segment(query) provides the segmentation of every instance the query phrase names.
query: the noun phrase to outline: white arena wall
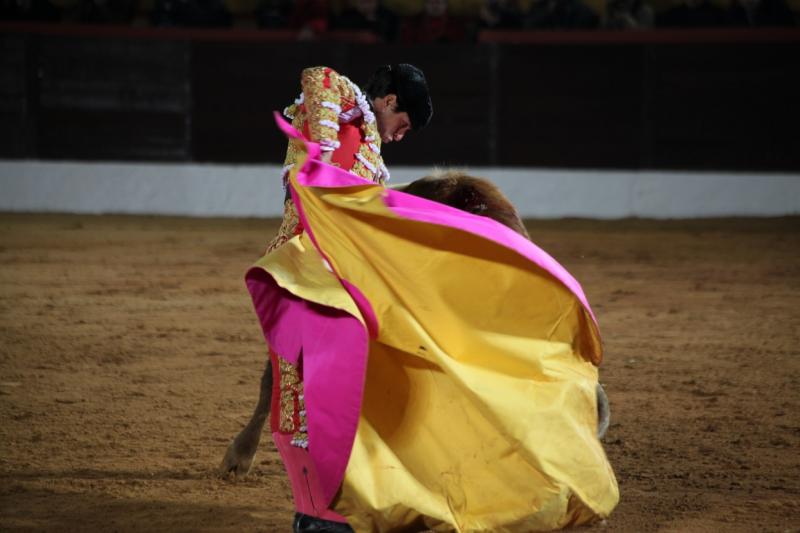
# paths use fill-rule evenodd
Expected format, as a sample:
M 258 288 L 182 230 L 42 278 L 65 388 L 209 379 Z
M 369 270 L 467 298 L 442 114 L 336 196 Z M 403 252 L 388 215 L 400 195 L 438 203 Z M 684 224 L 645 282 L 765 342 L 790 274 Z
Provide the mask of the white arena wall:
M 0 161 L 0 212 L 46 212 L 100 214 L 143 214 L 209 217 L 277 217 L 281 215 L 283 193 L 280 182 L 278 165 L 245 165 Z M 653 218 L 691 218 L 739 216 L 779 216 L 800 214 L 800 174 L 579 170 L 475 167 L 467 169 L 471 174 L 492 178 L 513 201 L 523 217 L 540 218 L 577 217 L 607 219 L 632 217 Z M 392 183 L 408 182 L 427 174 L 432 169 L 421 167 L 397 167 L 392 169 Z

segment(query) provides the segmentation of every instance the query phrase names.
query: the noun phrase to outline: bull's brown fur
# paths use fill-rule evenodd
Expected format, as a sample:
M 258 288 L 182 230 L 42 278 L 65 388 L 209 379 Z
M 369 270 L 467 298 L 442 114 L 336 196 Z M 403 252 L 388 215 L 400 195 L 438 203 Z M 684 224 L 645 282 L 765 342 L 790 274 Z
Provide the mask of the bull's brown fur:
M 477 215 L 486 216 L 510 228 L 528 238 L 528 234 L 515 208 L 498 187 L 488 180 L 483 178 L 471 176 L 461 171 L 451 170 L 438 172 L 415 181 L 403 188 L 404 192 L 428 199 Z

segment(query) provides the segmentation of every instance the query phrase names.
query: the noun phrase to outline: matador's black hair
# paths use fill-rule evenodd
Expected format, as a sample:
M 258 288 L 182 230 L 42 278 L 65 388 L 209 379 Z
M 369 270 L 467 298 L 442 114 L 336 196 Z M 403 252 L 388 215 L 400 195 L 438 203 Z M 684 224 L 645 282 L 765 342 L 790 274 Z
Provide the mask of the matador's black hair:
M 429 123 L 433 113 L 432 104 L 426 79 L 422 71 L 410 64 L 401 63 L 381 66 L 373 74 L 364 87 L 365 92 L 370 100 L 392 94 L 397 95 L 397 112 L 408 112 L 412 129 L 418 130 L 424 127 Z

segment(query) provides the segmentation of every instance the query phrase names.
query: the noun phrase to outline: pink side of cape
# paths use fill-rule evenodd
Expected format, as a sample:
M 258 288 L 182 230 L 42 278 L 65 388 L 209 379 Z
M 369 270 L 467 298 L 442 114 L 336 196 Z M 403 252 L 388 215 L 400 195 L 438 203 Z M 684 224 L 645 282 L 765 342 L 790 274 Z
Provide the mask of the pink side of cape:
M 254 267 L 247 273 L 247 285 L 250 292 L 267 341 L 276 354 L 295 364 L 303 353 L 304 384 L 309 440 L 309 454 L 316 467 L 323 498 L 322 506 L 328 507 L 341 484 L 349 458 L 359 419 L 368 351 L 368 335 L 375 338 L 380 326 L 368 300 L 357 287 L 335 273 L 357 305 L 367 326 L 366 330 L 357 319 L 344 312 L 300 299 L 281 287 L 262 268 Z M 465 213 L 456 209 L 397 191 L 385 190 L 383 194 L 385 205 L 400 218 L 451 227 L 475 234 L 515 251 L 553 276 L 575 295 L 594 320 L 594 316 L 579 283 L 556 261 L 533 243 L 494 220 Z M 356 186 L 374 186 L 374 183 L 319 161 L 319 145 L 308 141 L 275 112 L 277 125 L 287 136 L 303 140 L 309 155 L 302 168 L 298 169 L 297 180 L 301 186 L 332 188 Z M 291 192 L 304 228 L 320 255 L 325 259 L 325 251 L 320 248 L 297 193 L 292 188 Z M 286 468 L 296 475 L 302 464 L 287 464 Z

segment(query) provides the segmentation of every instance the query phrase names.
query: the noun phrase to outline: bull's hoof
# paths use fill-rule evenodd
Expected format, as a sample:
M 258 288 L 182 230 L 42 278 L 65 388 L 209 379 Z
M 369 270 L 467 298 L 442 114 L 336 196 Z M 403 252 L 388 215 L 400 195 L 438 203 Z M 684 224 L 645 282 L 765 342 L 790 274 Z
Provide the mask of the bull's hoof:
M 229 446 L 219 468 L 219 474 L 223 477 L 229 477 L 232 475 L 236 478 L 243 478 L 250 472 L 253 462 L 258 443 L 258 440 L 253 447 L 252 442 L 250 446 L 243 444 L 240 433 Z

